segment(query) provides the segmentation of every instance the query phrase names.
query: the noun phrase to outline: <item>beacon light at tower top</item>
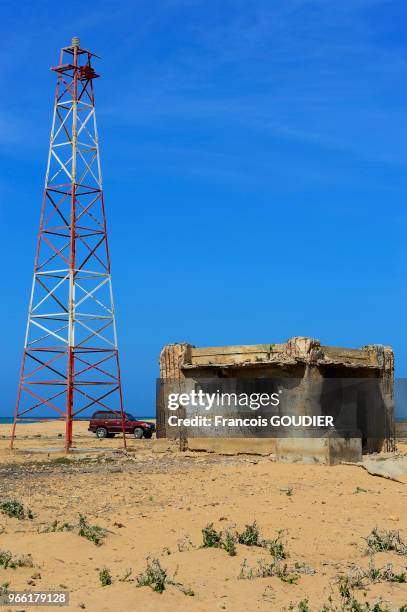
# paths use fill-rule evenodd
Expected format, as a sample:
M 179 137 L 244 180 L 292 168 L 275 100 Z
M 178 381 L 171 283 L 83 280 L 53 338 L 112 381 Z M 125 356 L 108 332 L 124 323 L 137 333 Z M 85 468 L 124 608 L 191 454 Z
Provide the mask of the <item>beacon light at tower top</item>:
M 107 410 L 121 416 L 123 439 L 125 445 L 124 416 L 106 222 L 95 108 L 94 81 L 98 76 L 92 65 L 93 53 L 80 47 L 79 38 L 73 37 L 71 46 L 61 48 L 59 64 L 50 69 L 57 74 L 54 108 L 38 239 L 21 371 L 10 444 L 13 448 L 17 422 L 51 415 L 65 421 L 65 450 L 72 447 L 72 424 L 75 417 L 85 417 L 96 409 Z

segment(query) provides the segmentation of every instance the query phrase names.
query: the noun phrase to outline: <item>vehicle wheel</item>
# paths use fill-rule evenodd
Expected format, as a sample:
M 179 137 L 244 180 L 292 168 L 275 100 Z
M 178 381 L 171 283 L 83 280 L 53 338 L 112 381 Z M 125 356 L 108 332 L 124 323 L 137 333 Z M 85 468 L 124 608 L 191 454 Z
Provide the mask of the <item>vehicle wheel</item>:
M 141 439 L 143 437 L 143 433 L 144 433 L 142 428 L 140 428 L 136 427 L 134 430 L 134 437 L 137 439 Z
M 107 429 L 104 427 L 98 427 L 96 430 L 96 435 L 99 439 L 103 439 L 107 437 L 108 435 Z
M 144 431 L 144 438 L 149 439 L 152 437 L 152 432 L 150 432 L 146 431 L 145 433 Z

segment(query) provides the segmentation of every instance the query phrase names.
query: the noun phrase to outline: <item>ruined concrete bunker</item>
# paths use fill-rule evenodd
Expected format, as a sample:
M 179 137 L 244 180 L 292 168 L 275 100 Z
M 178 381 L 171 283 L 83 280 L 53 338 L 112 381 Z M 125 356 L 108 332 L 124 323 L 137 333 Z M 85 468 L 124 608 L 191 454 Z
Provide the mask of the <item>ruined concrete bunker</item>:
M 343 461 L 360 461 L 364 453 L 395 450 L 394 427 L 394 400 L 393 393 L 394 357 L 392 349 L 376 343 L 357 349 L 321 345 L 319 340 L 306 337 L 293 337 L 285 343 L 227 346 L 198 348 L 188 343 L 171 344 L 164 347 L 160 355 L 160 385 L 168 390 L 182 387 L 199 388 L 206 381 L 222 381 L 269 380 L 276 377 L 280 380 L 295 380 L 295 393 L 291 393 L 289 403 L 290 414 L 324 415 L 333 410 L 333 396 L 322 392 L 331 381 L 344 387 L 342 399 L 345 395 L 346 381 L 359 379 L 370 382 L 368 399 L 364 399 L 363 413 L 365 433 L 348 435 L 339 433 L 332 437 L 272 437 L 252 437 L 243 430 L 233 437 L 223 435 L 215 430 L 213 434 L 200 436 L 199 431 L 192 437 L 184 427 L 168 427 L 169 410 L 159 387 L 157 394 L 157 438 L 180 438 L 185 448 L 192 450 L 203 450 L 225 453 L 248 453 L 271 454 L 282 461 L 300 461 L 333 464 Z M 355 395 L 346 399 L 360 419 L 361 408 Z M 383 423 L 380 436 L 375 432 L 374 424 L 379 421 Z M 312 399 L 306 396 L 312 387 Z M 193 415 L 187 408 L 185 414 Z

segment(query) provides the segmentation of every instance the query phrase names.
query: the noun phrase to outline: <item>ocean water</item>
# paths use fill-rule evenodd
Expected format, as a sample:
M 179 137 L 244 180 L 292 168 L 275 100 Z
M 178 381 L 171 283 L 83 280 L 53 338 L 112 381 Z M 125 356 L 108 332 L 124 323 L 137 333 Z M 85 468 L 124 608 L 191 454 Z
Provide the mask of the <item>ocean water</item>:
M 14 419 L 13 417 L 0 417 L 0 424 L 9 424 L 13 423 Z M 31 423 L 37 421 L 38 419 L 33 420 L 27 419 L 28 420 L 20 421 L 18 422 L 20 423 L 24 422 L 27 423 Z M 43 417 L 46 418 L 50 418 L 48 417 Z
M 14 418 L 12 417 L 0 417 L 0 424 L 9 424 L 13 423 Z M 152 415 L 148 416 L 137 416 L 138 421 L 139 420 L 145 420 L 154 419 L 156 415 Z M 39 420 L 41 420 L 41 416 L 38 420 L 38 418 L 34 420 L 27 419 L 23 421 L 19 421 L 19 423 L 30 423 L 35 422 Z M 59 420 L 57 419 L 53 419 L 49 417 L 43 417 L 44 419 L 53 420 Z M 85 418 L 83 419 L 77 419 L 80 420 L 89 420 L 89 418 Z

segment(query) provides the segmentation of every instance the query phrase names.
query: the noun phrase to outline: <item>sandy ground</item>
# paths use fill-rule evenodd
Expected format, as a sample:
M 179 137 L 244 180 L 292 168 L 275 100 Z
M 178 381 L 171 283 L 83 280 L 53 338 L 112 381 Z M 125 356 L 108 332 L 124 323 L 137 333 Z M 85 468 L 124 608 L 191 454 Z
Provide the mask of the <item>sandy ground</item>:
M 298 603 L 307 598 L 311 612 L 319 610 L 331 595 L 339 607 L 337 576 L 348 573 L 353 563 L 366 569 L 369 564 L 364 539 L 373 528 L 397 530 L 407 542 L 407 482 L 396 482 L 372 476 L 359 467 L 346 465 L 334 467 L 275 463 L 267 457 L 242 456 L 228 457 L 205 453 L 180 453 L 176 445 L 163 441 L 130 439 L 127 455 L 122 452 L 120 439 L 99 441 L 87 432 L 87 423 L 76 423 L 76 445 L 81 450 L 64 463 L 63 453 L 28 451 L 34 447 L 46 449 L 61 446 L 62 424 L 39 423 L 20 426 L 16 452 L 6 449 L 10 426 L 0 425 L 0 500 L 13 498 L 30 507 L 35 515 L 33 519 L 20 520 L 0 514 L 0 550 L 9 550 L 15 555 L 31 555 L 33 567 L 0 568 L 0 584 L 8 583 L 12 590 L 65 589 L 71 592 L 69 610 L 112 611 L 205 611 L 299 610 Z M 237 554 L 231 557 L 224 549 L 202 548 L 202 528 L 212 521 L 216 529 L 242 530 L 246 524 L 257 520 L 263 538 L 273 538 L 283 529 L 282 540 L 289 555 L 285 561 L 290 572 L 296 563 L 312 568 L 314 574 L 301 574 L 296 583 L 285 582 L 277 577 L 239 579 L 242 566 L 257 569 L 259 560 L 269 564 L 273 557 L 263 548 L 236 544 Z M 353 591 L 359 601 L 373 604 L 380 598 L 392 612 L 407 603 L 407 585 L 382 581 Z M 137 587 L 136 577 L 145 569 L 147 557 L 156 558 L 175 580 L 194 592 L 193 596 L 185 595 L 179 587 L 169 585 L 161 595 L 148 587 Z M 55 521 L 77 523 L 79 512 L 90 522 L 109 530 L 102 545 L 97 546 L 74 532 L 41 532 Z M 378 568 L 390 562 L 398 573 L 406 571 L 407 555 L 386 552 L 374 554 L 373 561 Z M 105 566 L 111 574 L 114 583 L 102 588 L 98 574 Z M 54 609 L 19 605 L 15 610 Z M 407 453 L 406 445 L 399 451 Z

